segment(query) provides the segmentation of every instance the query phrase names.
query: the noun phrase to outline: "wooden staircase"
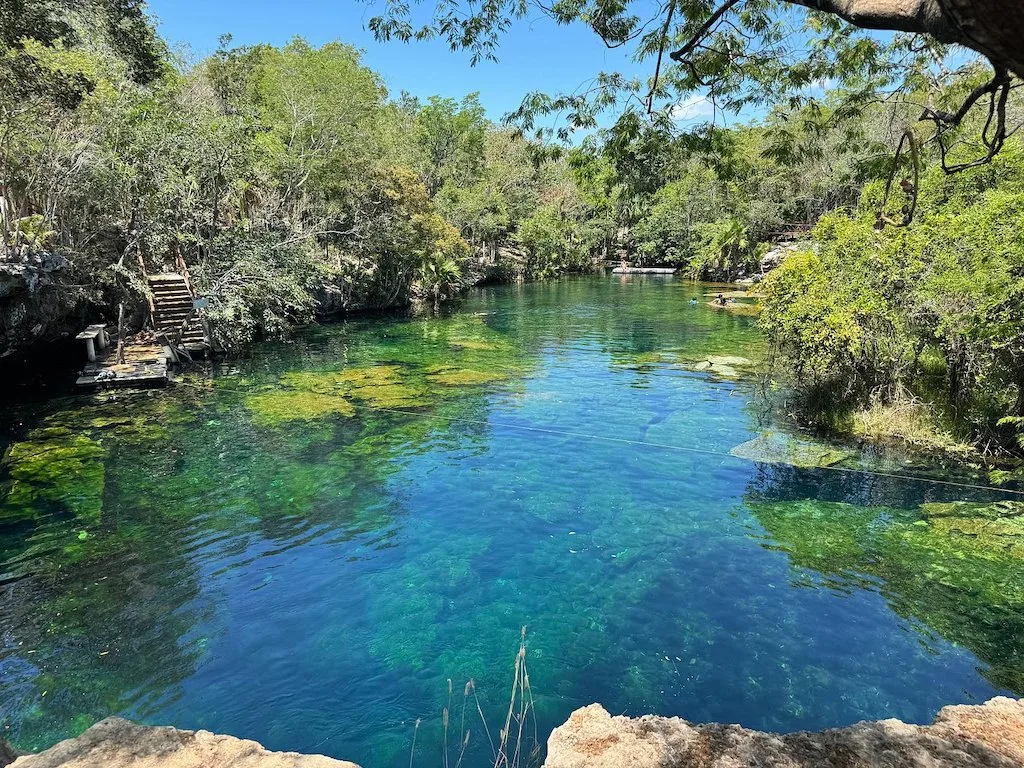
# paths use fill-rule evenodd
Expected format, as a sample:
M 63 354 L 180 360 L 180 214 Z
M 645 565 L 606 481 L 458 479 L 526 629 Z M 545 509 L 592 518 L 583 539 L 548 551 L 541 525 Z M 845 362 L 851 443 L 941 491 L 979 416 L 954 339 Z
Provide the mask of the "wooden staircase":
M 174 273 L 148 275 L 148 281 L 152 296 L 152 313 L 155 332 L 165 334 L 173 343 L 189 352 L 205 350 L 208 346 L 207 340 L 200 317 L 194 308 L 194 298 L 187 279 L 182 275 Z

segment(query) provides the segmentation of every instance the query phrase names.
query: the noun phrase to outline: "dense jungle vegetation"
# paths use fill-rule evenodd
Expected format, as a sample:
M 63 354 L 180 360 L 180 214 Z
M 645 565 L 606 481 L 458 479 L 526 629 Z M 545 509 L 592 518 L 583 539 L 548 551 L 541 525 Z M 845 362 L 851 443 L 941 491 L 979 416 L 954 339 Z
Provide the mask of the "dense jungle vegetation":
M 440 301 L 484 277 L 535 278 L 584 267 L 610 233 L 578 191 L 564 159 L 548 159 L 509 130 L 490 124 L 477 100 L 391 98 L 377 75 L 360 64 L 358 51 L 338 42 L 316 49 L 299 39 L 283 47 L 230 48 L 229 37 L 212 57 L 191 67 L 175 59 L 155 34 L 138 3 L 75 5 L 32 0 L 4 20 L 0 102 L 0 209 L 4 262 L 0 353 L 66 332 L 99 314 L 109 319 L 120 301 L 135 307 L 134 327 L 142 326 L 146 304 L 144 275 L 187 263 L 200 293 L 209 297 L 211 326 L 228 347 L 335 310 L 397 306 L 414 299 Z
M 691 87 L 677 65 L 654 78 L 644 111 L 627 106 L 609 126 L 596 116 L 619 103 L 612 92 L 643 93 L 646 86 L 606 77 L 586 96 L 528 97 L 506 126 L 492 123 L 473 93 L 460 100 L 390 94 L 353 48 L 337 42 L 316 49 L 299 38 L 284 47 L 232 47 L 230 37 L 204 62 L 183 62 L 158 38 L 141 2 L 20 0 L 0 23 L 0 248 L 0 357 L 63 335 L 96 318 L 112 322 L 119 304 L 128 306 L 132 330 L 146 325 L 146 273 L 175 269 L 183 262 L 210 305 L 208 317 L 219 343 L 230 348 L 337 311 L 444 302 L 477 281 L 544 278 L 593 269 L 603 258 L 679 266 L 692 277 L 727 280 L 769 274 L 763 285 L 762 325 L 777 354 L 777 374 L 795 382 L 799 417 L 871 437 L 893 437 L 955 453 L 1012 448 L 1024 421 L 1024 327 L 1019 309 L 1024 273 L 1024 152 L 1012 129 L 1024 115 L 1016 86 L 992 85 L 981 61 L 965 60 L 951 69 L 933 47 L 871 45 L 812 14 L 808 23 L 828 40 L 804 67 L 790 61 L 773 72 L 745 69 L 717 83 L 735 108 L 753 102 L 748 88 L 787 84 L 774 96 L 762 89 L 763 119 L 730 127 L 713 120 L 683 131 L 654 101 Z M 580 133 L 531 130 L 538 115 L 561 111 Z M 992 107 L 948 116 L 979 93 L 991 95 Z M 878 96 L 899 69 L 902 78 L 897 101 Z M 397 36 L 394 17 L 372 22 L 382 38 Z M 728 63 L 712 57 L 699 65 L 722 78 Z M 982 153 L 980 167 L 949 176 L 949 166 L 972 163 Z M 480 39 L 465 38 L 460 45 L 490 56 Z M 665 41 L 642 49 L 660 63 Z M 915 128 L 923 103 L 936 117 Z M 601 35 L 630 37 L 611 25 Z M 906 151 L 908 125 L 917 137 Z

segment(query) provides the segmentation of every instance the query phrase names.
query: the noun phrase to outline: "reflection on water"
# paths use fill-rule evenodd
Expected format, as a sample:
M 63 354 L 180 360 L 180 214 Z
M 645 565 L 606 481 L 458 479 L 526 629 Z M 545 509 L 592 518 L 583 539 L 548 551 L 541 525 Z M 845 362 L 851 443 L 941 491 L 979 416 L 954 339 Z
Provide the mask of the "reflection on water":
M 598 700 L 613 712 L 671 714 L 774 730 L 828 727 L 887 716 L 927 722 L 942 705 L 1024 690 L 1024 572 L 1017 506 L 985 506 L 1002 494 L 877 475 L 753 462 L 728 453 L 767 429 L 743 357 L 756 362 L 764 352 L 751 320 L 687 303 L 703 288 L 673 280 L 591 278 L 479 291 L 446 318 L 368 319 L 312 329 L 293 343 L 260 348 L 222 367 L 213 381 L 192 380 L 165 393 L 51 404 L 15 414 L 0 513 L 0 721 L 18 747 L 43 747 L 110 714 L 255 738 L 274 749 L 313 750 L 374 766 L 407 764 L 414 721 L 424 717 L 419 744 L 437 744 L 447 682 L 474 679 L 493 728 L 501 717 L 521 625 L 529 626 L 529 661 L 541 730 L 545 733 L 577 707 Z M 734 358 L 727 367 L 705 364 L 715 356 Z

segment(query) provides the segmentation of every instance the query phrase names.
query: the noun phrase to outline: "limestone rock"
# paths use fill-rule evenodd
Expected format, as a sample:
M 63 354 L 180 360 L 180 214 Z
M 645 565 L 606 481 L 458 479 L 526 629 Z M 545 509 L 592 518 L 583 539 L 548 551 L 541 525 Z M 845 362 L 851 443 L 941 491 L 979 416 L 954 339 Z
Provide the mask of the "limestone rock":
M 714 367 L 724 366 L 735 367 L 748 367 L 754 365 L 753 361 L 745 357 L 729 355 L 721 355 L 717 356 L 711 356 L 707 357 L 707 361 Z
M 218 735 L 205 731 L 191 731 L 165 727 L 141 726 L 112 716 L 100 722 L 75 739 L 66 740 L 41 753 L 18 758 L 12 765 L 16 768 L 142 768 L 357 768 L 354 764 L 321 756 L 267 751 L 257 742 Z
M 681 719 L 647 716 L 639 718 L 613 717 L 597 703 L 575 711 L 567 722 L 551 734 L 545 768 L 739 768 L 756 765 L 774 768 L 1019 768 L 1024 764 L 1024 702 L 998 697 L 981 706 L 952 706 L 942 710 L 933 726 L 915 726 L 892 720 L 857 724 L 846 728 L 778 735 L 749 730 L 736 725 L 693 725 Z
M 798 438 L 784 433 L 766 432 L 753 439 L 736 446 L 729 453 L 736 457 L 756 462 L 786 464 L 803 468 L 825 467 L 834 466 L 852 457 L 851 453 L 837 448 Z

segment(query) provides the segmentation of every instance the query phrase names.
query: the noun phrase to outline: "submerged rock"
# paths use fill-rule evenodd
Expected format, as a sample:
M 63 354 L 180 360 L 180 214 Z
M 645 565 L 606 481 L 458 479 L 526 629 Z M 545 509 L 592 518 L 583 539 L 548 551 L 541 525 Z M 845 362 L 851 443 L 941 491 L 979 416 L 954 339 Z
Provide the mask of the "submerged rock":
M 693 362 L 687 363 L 683 367 L 696 371 L 702 371 L 710 373 L 721 378 L 735 379 L 741 377 L 741 369 L 745 372 L 756 365 L 750 358 L 732 355 L 713 355 Z
M 753 439 L 734 447 L 729 453 L 735 457 L 763 463 L 781 463 L 803 468 L 826 467 L 835 465 L 851 457 L 851 453 L 834 447 L 818 444 L 782 433 L 766 432 Z
M 548 743 L 548 756 L 543 768 L 738 768 L 742 766 L 770 766 L 774 768 L 926 768 L 1006 768 L 1024 765 L 1024 701 L 999 697 L 979 706 L 953 706 L 944 708 L 932 726 L 907 725 L 898 720 L 859 723 L 846 728 L 778 735 L 722 724 L 693 725 L 679 718 L 612 716 L 598 703 L 575 711 L 566 723 L 553 731 Z
M 728 355 L 723 355 L 719 356 L 710 356 L 705 360 L 714 368 L 725 366 L 733 368 L 738 367 L 749 367 L 754 365 L 753 361 L 745 357 Z
M 77 738 L 66 740 L 39 754 L 20 757 L 12 764 L 18 768 L 171 768 L 359 768 L 354 764 L 322 756 L 267 751 L 257 742 L 200 731 L 179 730 L 171 727 L 141 726 L 112 716 L 91 727 Z

